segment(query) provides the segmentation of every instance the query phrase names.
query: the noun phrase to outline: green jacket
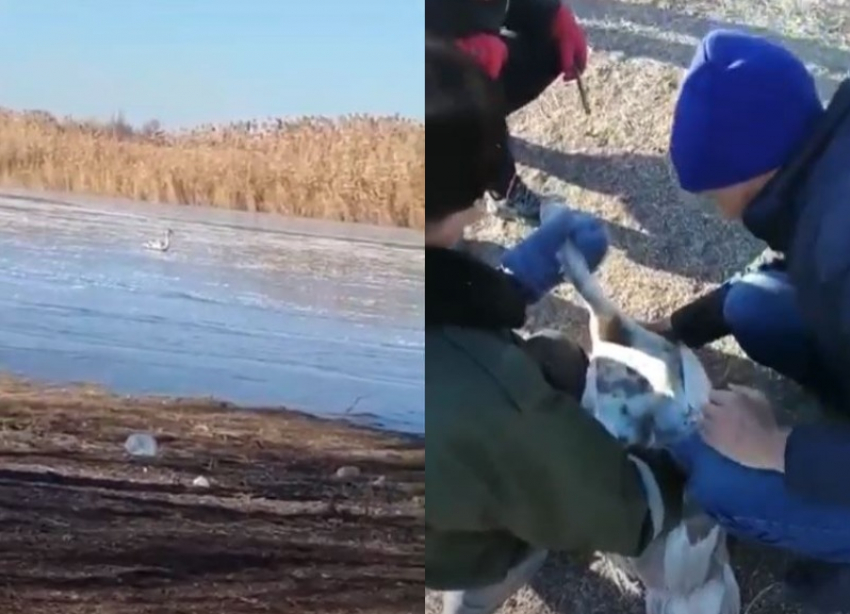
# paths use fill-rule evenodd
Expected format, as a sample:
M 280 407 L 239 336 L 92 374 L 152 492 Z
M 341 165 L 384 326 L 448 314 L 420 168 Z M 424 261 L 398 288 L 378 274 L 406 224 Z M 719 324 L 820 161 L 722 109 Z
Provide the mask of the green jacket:
M 457 590 L 495 583 L 531 549 L 614 552 L 634 556 L 680 516 L 683 478 L 668 457 L 626 451 L 577 401 L 584 389 L 585 357 L 575 346 L 565 353 L 539 350 L 539 339 L 525 341 L 512 331 L 524 326 L 527 302 L 515 279 L 455 250 L 427 247 L 426 258 L 426 585 L 437 590 Z
M 533 547 L 573 551 L 601 550 L 629 555 L 639 554 L 652 534 L 646 495 L 638 472 L 625 451 L 572 397 L 549 386 L 539 366 L 516 344 L 510 332 L 501 334 L 449 327 L 426 331 L 426 585 L 445 591 L 495 583 Z

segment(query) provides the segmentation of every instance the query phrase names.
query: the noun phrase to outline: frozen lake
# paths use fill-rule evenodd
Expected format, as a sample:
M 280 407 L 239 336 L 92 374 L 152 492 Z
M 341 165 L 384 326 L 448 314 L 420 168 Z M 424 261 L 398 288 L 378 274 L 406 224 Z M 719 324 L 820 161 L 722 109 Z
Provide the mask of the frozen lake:
M 203 208 L 87 200 L 66 196 L 4 191 L 0 196 L 0 369 L 33 378 L 59 382 L 98 382 L 118 392 L 215 397 L 249 405 L 285 406 L 410 432 L 424 431 L 424 257 L 419 234 L 406 231 L 297 220 Z M 161 253 L 143 249 L 142 242 L 162 235 L 166 227 L 174 231 L 171 251 Z

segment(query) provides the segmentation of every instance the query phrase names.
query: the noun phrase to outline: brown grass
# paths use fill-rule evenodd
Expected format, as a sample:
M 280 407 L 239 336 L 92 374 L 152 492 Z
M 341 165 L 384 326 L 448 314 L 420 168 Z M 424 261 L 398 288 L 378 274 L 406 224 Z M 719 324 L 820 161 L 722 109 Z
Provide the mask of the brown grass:
M 423 124 L 397 117 L 352 116 L 340 119 L 306 118 L 295 121 L 240 122 L 224 126 L 205 126 L 179 133 L 166 133 L 154 121 L 137 130 L 119 118 L 107 123 L 83 122 L 71 119 L 60 120 L 44 112 L 21 113 L 0 109 L 0 185 L 83 193 L 180 204 L 205 205 L 231 209 L 416 228 L 424 224 L 425 133 Z

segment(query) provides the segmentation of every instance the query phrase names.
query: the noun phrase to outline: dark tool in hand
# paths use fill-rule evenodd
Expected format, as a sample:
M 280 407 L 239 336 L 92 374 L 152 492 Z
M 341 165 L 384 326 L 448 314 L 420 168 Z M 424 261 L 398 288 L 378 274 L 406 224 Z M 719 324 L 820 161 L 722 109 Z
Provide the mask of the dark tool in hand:
M 591 110 L 589 104 L 586 91 L 581 77 L 579 74 L 576 78 L 576 82 L 584 111 L 587 115 L 591 115 Z

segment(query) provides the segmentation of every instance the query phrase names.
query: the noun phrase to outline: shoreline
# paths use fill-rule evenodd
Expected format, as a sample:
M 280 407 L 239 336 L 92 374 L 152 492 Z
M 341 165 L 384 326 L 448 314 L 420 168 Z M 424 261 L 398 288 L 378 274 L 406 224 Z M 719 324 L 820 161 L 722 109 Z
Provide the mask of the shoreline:
M 0 576 L 11 589 L 0 589 L 0 610 L 8 612 L 84 614 L 96 609 L 107 614 L 226 612 L 234 614 L 265 611 L 328 614 L 339 611 L 402 614 L 420 607 L 424 577 L 424 445 L 417 438 L 315 417 L 300 411 L 242 407 L 212 400 L 119 396 L 89 385 L 41 385 L 2 375 L 0 381 L 3 465 L 0 469 L 0 538 L 5 556 L 0 558 Z M 151 432 L 160 446 L 156 458 L 130 458 L 123 448 L 126 437 L 133 432 Z M 210 486 L 193 484 L 202 475 Z
M 148 351 L 169 351 L 161 360 L 170 367 L 157 367 L 155 354 L 142 354 L 138 360 L 152 368 L 138 377 L 122 363 L 106 372 L 96 361 L 62 363 L 61 352 L 37 351 L 40 329 L 53 327 L 61 333 L 65 311 L 49 311 L 44 316 L 29 315 L 13 302 L 8 304 L 9 317 L 20 316 L 22 343 L 37 349 L 19 360 L 16 352 L 5 365 L 12 373 L 53 382 L 104 383 L 120 395 L 211 396 L 243 406 L 290 406 L 322 415 L 344 414 L 355 400 L 357 415 L 339 416 L 404 431 L 421 431 L 421 394 L 407 405 L 401 393 L 421 391 L 421 328 L 417 329 L 417 316 L 425 306 L 420 295 L 424 278 L 419 233 L 366 226 L 164 204 L 158 206 L 99 198 L 95 202 L 72 195 L 0 190 L 0 215 L 10 234 L 3 238 L 16 258 L 4 276 L 25 303 L 41 304 L 47 292 L 58 291 L 61 284 L 84 283 L 88 292 L 157 314 L 167 347 L 134 339 L 137 335 L 120 331 L 106 344 L 62 334 L 60 347 L 81 343 L 98 356 L 121 356 L 117 344 L 139 343 Z M 216 378 L 211 366 L 228 368 L 244 359 L 228 344 L 242 341 L 239 337 L 222 337 L 231 328 L 249 336 L 246 344 L 255 351 L 277 352 L 268 342 L 252 332 L 256 327 L 248 310 L 263 318 L 263 326 L 288 336 L 316 336 L 321 346 L 336 346 L 338 338 L 351 335 L 380 346 L 379 359 L 399 353 L 406 368 L 399 376 L 411 388 L 392 388 L 377 380 L 337 379 L 322 374 L 314 358 L 307 359 L 317 376 L 305 386 L 297 375 L 298 357 L 283 359 L 278 351 L 262 377 L 244 382 L 240 378 Z M 195 341 L 179 324 L 204 309 L 219 327 L 204 326 L 199 329 L 207 343 L 225 343 L 214 360 L 185 362 L 175 354 Z M 361 286 L 344 274 L 347 253 L 361 250 L 370 273 L 378 276 Z M 141 250 L 142 242 L 167 227 L 174 229 L 174 249 L 167 256 Z M 342 353 L 334 364 L 343 374 L 359 377 L 359 369 Z M 150 326 L 146 318 L 120 307 L 121 319 Z M 79 294 L 61 294 L 63 310 L 78 308 Z M 108 326 L 110 314 L 95 305 L 97 327 Z M 315 286 L 308 268 L 314 253 L 320 262 Z M 55 237 L 62 245 L 54 249 L 48 239 L 30 242 L 29 237 Z M 379 284 L 403 280 L 397 290 L 387 291 Z M 349 283 L 341 301 L 334 283 Z M 79 263 L 80 256 L 92 264 L 66 267 L 65 262 Z M 288 284 L 289 274 L 308 283 Z M 185 377 L 175 373 L 175 368 L 188 368 Z M 375 317 L 375 313 L 390 314 L 389 320 Z
M 0 183 L 0 200 L 22 201 L 28 204 L 66 206 L 95 211 L 99 213 L 172 221 L 195 218 L 197 212 L 200 208 L 210 217 L 203 222 L 210 225 L 262 232 L 280 233 L 359 243 L 377 243 L 405 249 L 420 249 L 424 241 L 424 233 L 421 229 L 376 224 L 364 221 L 343 221 L 318 217 L 289 216 L 274 212 L 255 212 L 227 209 L 208 204 L 177 204 L 163 201 L 137 200 L 119 196 L 113 197 L 95 193 L 28 188 L 24 186 Z

